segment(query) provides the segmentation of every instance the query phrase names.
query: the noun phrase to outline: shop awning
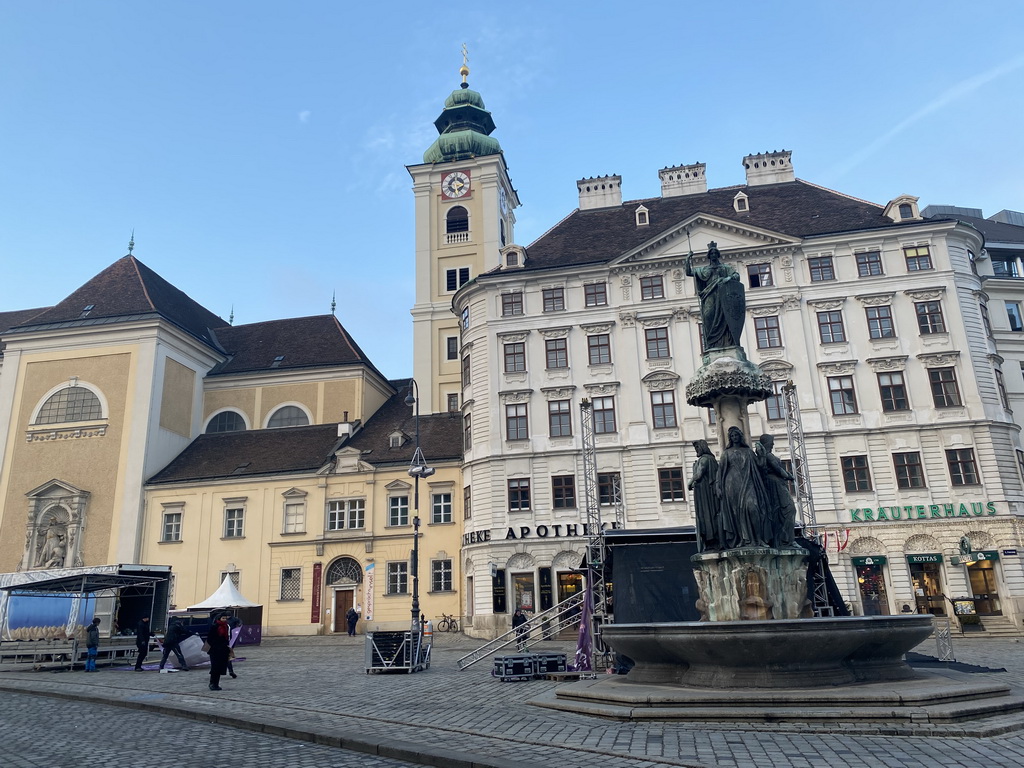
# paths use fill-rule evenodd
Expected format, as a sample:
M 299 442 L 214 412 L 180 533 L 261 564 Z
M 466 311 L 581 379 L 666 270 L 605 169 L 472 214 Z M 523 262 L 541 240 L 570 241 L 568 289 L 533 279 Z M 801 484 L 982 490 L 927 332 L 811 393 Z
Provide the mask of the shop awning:
M 0 591 L 4 591 L 13 596 L 35 596 L 68 597 L 112 590 L 126 587 L 148 585 L 167 580 L 167 576 L 140 576 L 110 572 L 112 573 L 92 573 L 72 575 L 0 587 Z

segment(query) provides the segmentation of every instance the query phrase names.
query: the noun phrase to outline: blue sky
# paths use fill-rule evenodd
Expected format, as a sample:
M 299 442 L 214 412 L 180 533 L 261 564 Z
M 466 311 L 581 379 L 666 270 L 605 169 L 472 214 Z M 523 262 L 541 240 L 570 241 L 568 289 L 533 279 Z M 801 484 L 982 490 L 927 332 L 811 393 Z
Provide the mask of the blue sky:
M 771 149 L 792 149 L 797 177 L 881 204 L 906 192 L 930 203 L 1023 210 L 1024 2 L 675 2 L 356 3 L 319 1 L 87 2 L 0 0 L 0 311 L 52 305 L 125 253 L 134 227 L 137 257 L 205 306 L 237 323 L 329 312 L 332 292 L 338 291 L 338 317 L 386 376 L 412 373 L 413 209 L 407 165 L 420 163 L 445 97 L 459 84 L 460 45 L 470 47 L 471 86 L 483 95 L 521 198 L 515 241 L 528 244 L 576 207 L 578 178 L 618 172 L 626 199 L 658 195 L 658 168 L 705 161 L 710 187 L 743 183 L 742 156 Z

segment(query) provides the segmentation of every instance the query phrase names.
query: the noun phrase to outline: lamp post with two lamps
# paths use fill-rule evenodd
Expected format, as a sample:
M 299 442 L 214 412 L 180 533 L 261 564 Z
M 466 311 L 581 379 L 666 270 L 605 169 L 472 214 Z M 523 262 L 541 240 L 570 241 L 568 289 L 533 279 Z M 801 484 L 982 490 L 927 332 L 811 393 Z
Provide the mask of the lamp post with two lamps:
M 419 589 L 419 528 L 420 524 L 419 509 L 419 479 L 429 477 L 435 473 L 435 468 L 428 466 L 420 446 L 419 407 L 419 398 L 418 385 L 415 379 L 410 379 L 410 390 L 405 400 L 406 405 L 415 406 L 415 450 L 407 473 L 414 478 L 414 516 L 413 520 L 414 534 L 413 546 L 411 558 L 412 586 L 411 628 L 414 638 L 423 630 L 420 620 Z

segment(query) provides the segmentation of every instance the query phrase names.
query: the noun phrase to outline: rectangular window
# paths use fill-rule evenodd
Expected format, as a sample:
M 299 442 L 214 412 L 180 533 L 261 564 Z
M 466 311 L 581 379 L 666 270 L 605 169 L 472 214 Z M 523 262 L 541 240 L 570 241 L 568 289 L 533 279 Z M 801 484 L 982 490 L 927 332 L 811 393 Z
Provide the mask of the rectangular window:
M 408 496 L 393 496 L 388 498 L 388 526 L 405 526 L 409 525 L 409 500 Z
M 330 531 L 350 529 L 360 529 L 365 527 L 365 499 L 349 499 L 347 500 L 333 500 L 328 502 L 326 530 Z
M 530 490 L 530 480 L 525 478 L 519 479 L 509 479 L 507 483 L 508 491 L 509 512 L 529 511 L 531 507 Z
M 470 413 L 464 416 L 463 432 L 464 442 L 464 451 L 469 451 L 472 447 L 472 422 Z
M 707 410 L 707 418 L 709 426 L 715 426 L 717 423 L 717 415 L 715 410 L 711 406 Z
M 543 303 L 543 311 L 548 312 L 563 311 L 565 308 L 564 295 L 564 289 L 560 287 L 559 288 L 543 289 L 542 293 Z
M 598 334 L 587 336 L 588 342 L 589 365 L 607 364 L 611 363 L 610 347 L 610 336 L 607 334 Z
M 1018 466 L 1019 471 L 1021 475 L 1022 482 L 1024 482 L 1024 452 L 1020 449 L 1016 449 L 1016 454 Z
M 407 562 L 389 562 L 387 565 L 387 594 L 408 594 L 408 577 L 409 567 Z
M 883 274 L 883 267 L 880 251 L 873 251 L 856 254 L 856 259 L 858 270 L 859 277 L 877 276 Z
M 780 459 L 780 462 L 784 470 L 791 475 L 792 479 L 787 480 L 787 488 L 791 496 L 796 499 L 798 493 L 796 475 L 794 468 L 794 463 L 792 459 Z
M 946 330 L 940 301 L 926 301 L 924 302 L 915 302 L 915 308 L 920 332 L 922 335 L 939 333 L 945 333 Z
M 841 463 L 846 492 L 859 492 L 872 490 L 867 456 L 863 455 L 841 457 Z
M 472 519 L 472 493 L 471 486 L 467 486 L 463 488 L 464 504 L 464 519 Z
M 1005 305 L 1008 317 L 1009 325 L 1009 330 L 1016 332 L 1024 331 L 1024 314 L 1022 316 L 1021 303 L 1012 301 L 1005 301 Z
M 951 367 L 945 368 L 934 368 L 928 369 L 929 379 L 935 408 L 958 407 L 963 405 L 959 391 L 955 369 Z
M 220 573 L 220 580 L 222 583 L 225 577 L 230 578 L 231 583 L 236 589 L 240 588 L 240 571 L 226 571 Z
M 1002 404 L 1005 410 L 1011 410 L 1010 406 L 1003 373 L 1000 369 L 994 369 L 995 377 Z
M 459 345 L 457 336 L 446 337 L 446 360 L 458 360 Z
M 470 271 L 469 267 L 460 267 L 462 268 L 446 269 L 446 292 L 455 292 L 466 283 L 469 282 Z
M 748 281 L 750 288 L 770 287 L 774 285 L 771 269 L 771 265 L 767 262 L 762 264 L 756 264 L 748 265 L 747 269 L 748 275 Z
M 664 292 L 663 277 L 659 275 L 640 277 L 641 296 L 642 300 L 646 300 L 659 299 L 664 297 Z
M 877 373 L 883 412 L 888 412 L 909 410 L 909 403 L 903 373 L 899 372 Z
M 599 504 L 603 506 L 615 505 L 621 501 L 621 479 L 619 473 L 599 473 L 597 476 L 597 484 Z
M 666 358 L 670 357 L 669 341 L 667 328 L 650 328 L 645 330 L 646 353 L 648 359 Z
M 781 381 L 772 381 L 772 394 L 766 399 L 767 420 L 781 420 L 785 418 L 785 405 L 783 391 L 785 383 Z
M 839 310 L 817 312 L 817 320 L 821 344 L 846 342 L 842 312 Z
M 450 413 L 459 412 L 459 397 L 458 393 L 449 393 L 446 395 L 447 405 L 447 411 Z
M 975 460 L 973 447 L 962 449 L 946 449 L 946 456 L 952 485 L 958 486 L 979 484 L 979 477 Z
M 506 440 L 523 440 L 528 438 L 527 407 L 526 403 L 520 403 L 516 404 L 506 404 L 505 408 L 506 422 Z
M 431 496 L 431 524 L 444 524 L 453 522 L 452 494 L 449 492 L 433 493 Z
M 893 453 L 894 466 L 898 488 L 904 489 L 925 488 L 925 482 L 920 452 Z
M 585 303 L 586 307 L 599 306 L 603 306 L 607 305 L 607 288 L 605 283 L 592 283 L 584 285 Z
M 889 338 L 895 338 L 895 333 L 891 307 L 887 305 L 882 306 L 866 307 L 865 311 L 869 330 L 869 337 L 872 339 Z
M 615 433 L 616 427 L 614 397 L 595 397 L 592 401 L 593 406 L 594 426 L 594 430 L 595 434 Z
M 160 540 L 166 542 L 177 542 L 182 540 L 181 532 L 182 530 L 182 512 L 176 511 L 174 512 L 165 512 L 163 516 L 162 534 Z
M 828 385 L 831 401 L 832 413 L 838 416 L 858 413 L 854 384 L 852 376 L 838 376 L 836 377 L 828 377 Z
M 546 364 L 547 369 L 561 369 L 568 368 L 567 349 L 567 340 L 563 338 L 557 339 L 547 339 L 545 342 Z
M 764 317 L 754 317 L 754 324 L 758 349 L 777 348 L 782 346 L 779 320 L 778 316 L 768 316 Z
M 808 264 L 811 282 L 835 280 L 835 273 L 832 255 L 818 257 L 808 258 Z
M 229 508 L 225 510 L 225 517 L 224 538 L 242 538 L 244 535 L 244 508 Z
M 991 339 L 993 335 L 988 305 L 982 301 L 979 306 L 986 334 Z
M 284 507 L 283 530 L 284 533 L 300 533 L 305 532 L 305 501 L 297 502 L 286 502 Z
M 1020 276 L 1018 264 L 1015 258 L 1011 256 L 1008 258 L 992 257 L 992 266 L 994 275 L 998 277 L 1013 277 L 1015 278 Z
M 504 371 L 507 373 L 520 372 L 526 372 L 526 362 L 525 343 L 521 342 L 507 343 L 503 345 L 504 353 Z
M 524 314 L 523 296 L 522 292 L 510 292 L 501 295 L 502 317 L 515 316 Z
M 471 368 L 470 355 L 467 354 L 462 360 L 461 384 L 464 389 L 470 385 L 471 381 Z
M 908 271 L 916 271 L 929 270 L 933 269 L 929 246 L 918 246 L 903 248 Z
M 572 435 L 571 422 L 570 400 L 560 400 L 558 401 L 549 401 L 548 405 L 549 411 L 549 433 L 550 437 L 567 437 Z
M 301 590 L 301 568 L 282 568 L 280 576 L 280 601 L 292 601 L 301 600 L 302 595 Z
M 431 560 L 431 592 L 448 592 L 452 591 L 452 560 L 449 559 Z
M 675 407 L 673 390 L 656 390 L 651 392 L 651 401 L 652 407 L 653 425 L 655 429 L 664 428 L 673 428 L 677 427 L 676 411 Z
M 461 326 L 463 330 L 469 329 L 470 325 L 470 321 L 469 308 L 467 307 L 462 310 L 461 317 Z
M 575 478 L 571 475 L 564 476 L 552 476 L 552 505 L 554 509 L 576 509 Z
M 675 467 L 673 468 L 666 468 L 658 470 L 660 498 L 662 502 L 668 502 L 681 501 L 685 500 L 683 476 L 683 471 L 681 467 Z

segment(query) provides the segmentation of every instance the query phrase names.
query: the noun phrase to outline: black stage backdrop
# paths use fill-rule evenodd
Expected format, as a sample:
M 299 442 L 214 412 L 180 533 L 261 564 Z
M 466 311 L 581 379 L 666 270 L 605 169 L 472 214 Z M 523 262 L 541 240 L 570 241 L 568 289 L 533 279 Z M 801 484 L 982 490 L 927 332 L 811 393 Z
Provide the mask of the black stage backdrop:
M 615 623 L 636 623 L 698 621 L 700 617 L 695 605 L 698 592 L 689 556 L 697 553 L 697 542 L 669 542 L 662 543 L 612 544 L 611 550 L 613 609 Z

